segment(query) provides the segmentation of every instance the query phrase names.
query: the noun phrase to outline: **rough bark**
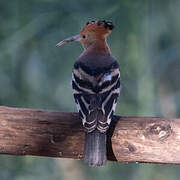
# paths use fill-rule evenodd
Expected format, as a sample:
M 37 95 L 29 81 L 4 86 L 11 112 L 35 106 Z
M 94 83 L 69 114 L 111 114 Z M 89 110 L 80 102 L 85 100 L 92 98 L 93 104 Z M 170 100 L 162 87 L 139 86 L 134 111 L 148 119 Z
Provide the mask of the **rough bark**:
M 0 154 L 21 155 L 31 155 L 80 159 L 83 157 L 84 137 L 84 131 L 83 129 L 77 113 L 68 113 L 39 110 L 20 108 L 12 108 L 1 106 L 0 109 Z M 108 159 L 111 160 L 125 162 L 137 162 L 160 163 L 171 163 L 176 164 L 180 163 L 180 119 L 170 118 L 139 117 L 126 117 L 114 116 L 111 126 L 108 132 L 108 142 L 107 146 L 108 152 Z

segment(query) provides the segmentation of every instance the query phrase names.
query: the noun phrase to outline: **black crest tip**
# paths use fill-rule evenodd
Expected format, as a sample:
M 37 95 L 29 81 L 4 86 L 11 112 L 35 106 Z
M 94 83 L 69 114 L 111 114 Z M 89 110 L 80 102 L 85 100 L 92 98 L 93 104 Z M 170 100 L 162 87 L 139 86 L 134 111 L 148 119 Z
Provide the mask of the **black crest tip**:
M 89 21 L 85 24 L 87 25 L 93 23 L 95 23 L 96 22 L 98 26 L 99 26 L 103 24 L 104 28 L 106 29 L 113 30 L 114 28 L 114 26 L 111 21 L 101 20 L 97 21 L 91 20 L 93 21 Z

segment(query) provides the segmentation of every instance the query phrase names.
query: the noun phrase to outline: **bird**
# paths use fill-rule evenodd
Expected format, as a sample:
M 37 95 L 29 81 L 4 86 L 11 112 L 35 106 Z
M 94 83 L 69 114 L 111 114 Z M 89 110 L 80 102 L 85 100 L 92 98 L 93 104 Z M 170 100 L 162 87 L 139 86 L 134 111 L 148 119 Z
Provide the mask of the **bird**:
M 120 74 L 119 65 L 117 61 L 111 54 L 110 49 L 107 43 L 107 37 L 115 27 L 111 21 L 101 20 L 97 21 L 88 21 L 84 26 L 80 32 L 80 34 L 65 39 L 59 42 L 56 46 L 58 47 L 70 42 L 79 41 L 82 45 L 84 50 L 83 51 L 75 62 L 72 72 L 72 86 L 74 99 L 85 131 L 84 158 L 84 162 L 90 166 L 96 167 L 97 166 L 105 166 L 107 161 L 107 132 L 110 126 L 112 118 L 116 108 L 117 100 L 120 94 Z

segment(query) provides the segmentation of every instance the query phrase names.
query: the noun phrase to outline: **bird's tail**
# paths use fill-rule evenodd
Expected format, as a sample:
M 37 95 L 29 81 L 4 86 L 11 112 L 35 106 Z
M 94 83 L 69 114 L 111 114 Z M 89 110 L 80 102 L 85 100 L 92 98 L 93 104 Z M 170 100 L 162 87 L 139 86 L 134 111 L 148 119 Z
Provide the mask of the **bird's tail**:
M 84 162 L 90 166 L 101 166 L 105 165 L 107 160 L 106 151 L 106 133 L 102 133 L 97 130 L 92 131 L 94 132 L 89 132 L 91 133 L 86 132 L 85 137 L 84 157 Z

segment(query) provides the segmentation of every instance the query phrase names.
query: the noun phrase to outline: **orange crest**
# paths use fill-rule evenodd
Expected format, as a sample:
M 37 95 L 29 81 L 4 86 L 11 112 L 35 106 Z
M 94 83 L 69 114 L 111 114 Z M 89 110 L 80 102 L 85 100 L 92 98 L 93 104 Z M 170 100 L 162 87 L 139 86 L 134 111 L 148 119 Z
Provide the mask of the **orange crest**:
M 114 27 L 115 26 L 111 23 L 113 22 L 102 20 L 104 21 L 95 21 L 87 22 L 83 29 L 82 30 L 80 34 L 82 35 L 87 33 L 91 33 L 95 34 L 99 36 L 100 35 L 104 35 L 109 34 Z

